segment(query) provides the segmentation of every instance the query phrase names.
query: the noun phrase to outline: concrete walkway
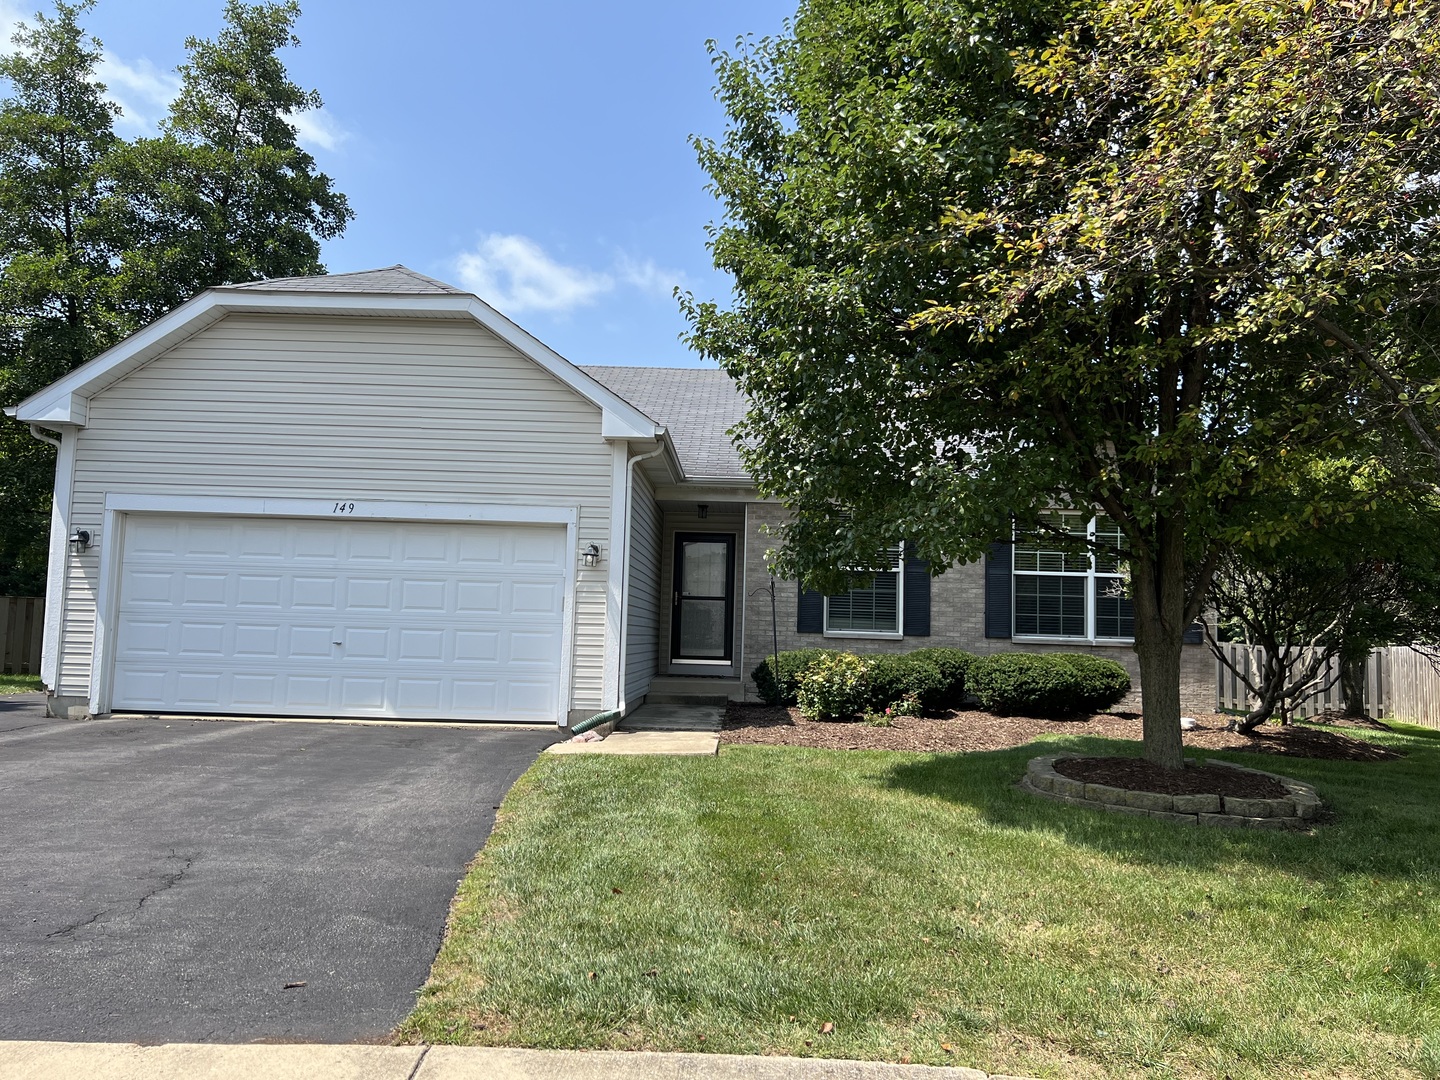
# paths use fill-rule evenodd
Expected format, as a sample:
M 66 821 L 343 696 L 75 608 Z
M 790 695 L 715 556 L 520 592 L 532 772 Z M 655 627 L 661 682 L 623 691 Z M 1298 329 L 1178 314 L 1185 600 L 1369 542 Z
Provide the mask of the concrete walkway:
M 718 753 L 719 735 L 698 731 L 631 731 L 619 730 L 600 740 L 584 742 L 569 741 L 552 744 L 544 753 L 562 755 L 587 754 L 618 755 L 714 756 Z
M 251 1080 L 594 1080 L 1017 1080 L 965 1068 L 913 1066 L 806 1058 L 652 1053 L 550 1051 L 434 1046 L 164 1044 L 157 1046 L 94 1043 L 0 1042 L 0 1080 Z

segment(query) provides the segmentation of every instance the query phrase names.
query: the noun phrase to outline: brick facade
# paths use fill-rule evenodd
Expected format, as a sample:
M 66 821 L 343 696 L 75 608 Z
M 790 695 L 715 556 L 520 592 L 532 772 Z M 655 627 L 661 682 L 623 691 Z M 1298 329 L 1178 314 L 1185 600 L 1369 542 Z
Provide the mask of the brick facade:
M 1130 673 L 1135 689 L 1124 704 L 1133 707 L 1140 703 L 1139 661 L 1131 648 L 1125 646 L 1074 644 L 1053 645 L 984 637 L 984 574 L 983 561 L 950 568 L 931 581 L 931 634 L 928 638 L 876 639 L 826 637 L 818 633 L 796 632 L 798 591 L 796 582 L 776 581 L 776 626 L 780 651 L 811 647 L 839 648 L 858 653 L 902 653 L 930 646 L 958 647 L 980 655 L 1001 651 L 1050 652 L 1085 652 L 1108 657 L 1122 663 Z M 764 529 L 783 520 L 786 512 L 776 504 L 754 503 L 747 504 L 743 550 L 747 590 L 744 602 L 742 672 L 746 680 L 747 697 L 757 695 L 749 672 L 772 651 L 772 623 L 769 595 L 760 589 L 771 577 L 764 554 L 777 543 Z M 1216 662 L 1205 645 L 1185 645 L 1181 662 L 1181 707 L 1186 713 L 1213 712 L 1216 706 Z

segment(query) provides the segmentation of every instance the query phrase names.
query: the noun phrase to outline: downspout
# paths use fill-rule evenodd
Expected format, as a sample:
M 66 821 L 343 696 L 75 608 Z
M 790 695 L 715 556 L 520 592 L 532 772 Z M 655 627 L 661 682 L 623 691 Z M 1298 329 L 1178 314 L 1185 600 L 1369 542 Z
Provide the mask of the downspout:
M 630 585 L 628 567 L 631 558 L 630 545 L 630 535 L 634 503 L 633 499 L 635 467 L 640 463 L 662 454 L 666 446 L 662 440 L 655 450 L 632 458 L 628 461 L 626 481 L 626 516 L 622 523 L 622 534 L 624 538 L 624 564 L 620 567 L 621 581 L 620 594 L 621 598 L 619 654 L 617 658 L 617 714 L 622 718 L 627 708 L 625 677 L 628 630 L 629 594 Z
M 59 439 L 43 433 L 38 424 L 32 423 L 29 426 L 30 435 L 39 441 L 52 445 L 58 449 L 62 445 Z

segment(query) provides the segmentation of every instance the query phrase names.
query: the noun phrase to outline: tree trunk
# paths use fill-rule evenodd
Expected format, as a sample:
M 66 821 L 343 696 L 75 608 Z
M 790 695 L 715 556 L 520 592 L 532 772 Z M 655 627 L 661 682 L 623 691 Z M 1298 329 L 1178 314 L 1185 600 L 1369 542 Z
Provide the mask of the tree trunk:
M 1183 769 L 1184 748 L 1180 724 L 1180 668 L 1182 641 L 1181 634 L 1165 635 L 1162 627 L 1152 628 L 1162 633 L 1143 632 L 1137 610 L 1135 650 L 1139 661 L 1142 693 L 1144 756 L 1148 761 L 1168 769 Z
M 1364 650 L 1357 655 L 1342 647 L 1340 655 L 1340 682 L 1344 714 L 1348 717 L 1360 717 L 1365 715 L 1365 697 L 1364 691 L 1366 664 L 1369 658 L 1369 650 Z
M 1186 595 L 1184 577 L 1183 537 L 1177 521 L 1160 526 L 1155 551 L 1158 558 L 1131 557 L 1132 595 L 1135 608 L 1135 650 L 1139 661 L 1143 714 L 1143 751 L 1147 760 L 1166 769 L 1183 769 L 1184 750 L 1180 724 L 1180 663 L 1182 654 Z

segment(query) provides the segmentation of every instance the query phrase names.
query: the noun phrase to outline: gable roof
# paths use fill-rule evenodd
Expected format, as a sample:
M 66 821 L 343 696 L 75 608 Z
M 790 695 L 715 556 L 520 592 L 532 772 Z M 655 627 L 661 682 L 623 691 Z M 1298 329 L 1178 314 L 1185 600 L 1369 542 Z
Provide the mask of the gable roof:
M 90 398 L 167 351 L 232 313 L 277 313 L 381 317 L 472 319 L 602 410 L 602 437 L 618 439 L 652 439 L 666 434 L 644 412 L 558 354 L 476 296 L 399 266 L 358 273 L 272 280 L 208 289 L 15 406 L 3 410 L 20 421 L 49 427 L 86 424 Z
M 271 279 L 228 285 L 221 288 L 284 292 L 309 292 L 400 295 L 419 294 L 466 295 L 465 291 L 412 270 L 399 263 L 389 267 L 366 271 Z
M 746 400 L 727 373 L 714 369 L 586 365 L 582 370 L 669 430 L 686 477 L 750 482 L 734 442 L 727 432 L 744 417 L 747 410 Z

